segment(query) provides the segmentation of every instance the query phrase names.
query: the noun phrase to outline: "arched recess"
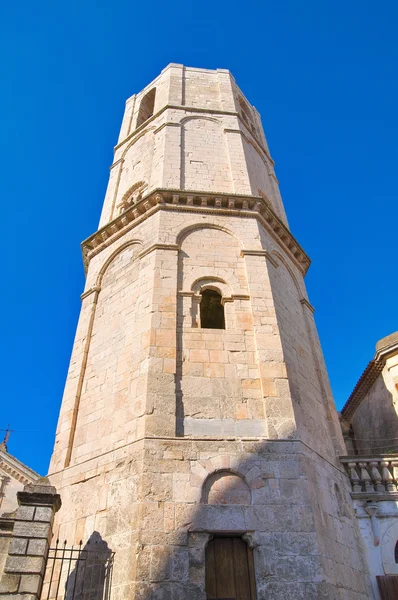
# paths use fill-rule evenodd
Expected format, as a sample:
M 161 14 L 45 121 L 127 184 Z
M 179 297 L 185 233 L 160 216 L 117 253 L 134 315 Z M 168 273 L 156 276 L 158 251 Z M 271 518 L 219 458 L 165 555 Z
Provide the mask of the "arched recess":
M 202 488 L 202 501 L 204 504 L 219 505 L 240 505 L 247 506 L 251 504 L 252 500 L 251 495 L 251 491 L 244 478 L 240 475 L 230 470 L 220 470 L 210 474 L 206 479 Z
M 155 101 L 156 95 L 156 87 L 154 87 L 143 96 L 141 100 L 139 109 L 137 117 L 136 128 L 140 127 L 143 123 L 153 116 L 154 112 Z
M 254 334 L 246 271 L 245 259 L 242 255 L 240 242 L 237 237 L 217 224 L 212 223 L 192 224 L 183 230 L 178 237 L 180 249 L 178 259 L 177 347 L 176 382 L 178 411 L 177 422 L 179 435 L 211 435 L 210 430 L 219 434 L 228 429 L 242 432 L 254 427 L 262 433 L 265 429 L 262 400 L 258 401 L 261 393 L 259 380 L 252 385 L 258 386 L 258 392 L 247 391 L 241 375 L 247 363 L 254 380 L 258 367 L 251 346 Z M 201 295 L 207 289 L 220 293 L 225 315 L 225 328 L 203 326 L 200 313 Z
M 181 189 L 215 192 L 234 192 L 229 159 L 224 131 L 222 127 L 222 123 L 213 118 L 201 116 L 202 117 L 188 117 L 182 120 L 181 141 Z
M 245 136 L 243 140 L 243 146 L 245 158 L 247 166 L 252 195 L 256 195 L 258 189 L 262 190 L 270 201 L 273 209 L 277 214 L 279 216 L 281 216 L 281 211 L 276 198 L 273 187 L 273 181 L 271 175 L 271 170 L 267 159 L 260 147 L 250 139 Z
M 390 525 L 387 529 L 382 537 L 381 542 L 381 556 L 384 573 L 387 575 L 398 575 L 398 564 L 396 561 L 397 554 L 396 551 L 398 540 L 398 521 Z
M 220 281 L 227 281 L 232 293 L 236 294 L 247 290 L 244 259 L 241 255 L 242 246 L 239 239 L 229 230 L 216 224 L 208 224 L 200 223 L 191 225 L 183 229 L 179 234 L 176 241 L 180 248 L 178 271 L 178 290 L 183 291 L 190 291 L 195 281 L 207 278 Z
M 219 277 L 202 277 L 197 279 L 192 283 L 191 288 L 192 291 L 197 294 L 207 289 L 213 289 L 217 291 L 221 294 L 223 298 L 231 299 L 231 289 L 225 280 Z
M 136 249 L 142 244 L 137 240 L 132 240 L 118 247 L 103 264 L 97 278 L 97 299 L 95 305 L 95 311 L 90 328 L 84 379 L 77 418 L 73 449 L 76 456 L 83 456 L 90 453 L 90 448 L 100 443 L 105 452 L 127 438 L 134 439 L 137 426 L 137 418 L 142 415 L 142 404 L 138 400 L 140 387 L 137 382 L 137 390 L 131 385 L 131 381 L 140 377 L 139 363 L 135 358 L 142 334 L 141 324 L 144 320 L 141 308 L 136 305 L 140 287 L 139 264 Z M 96 412 L 94 420 L 87 419 L 87 415 Z
M 282 263 L 288 272 L 296 288 L 298 297 L 300 300 L 303 296 L 303 293 L 300 287 L 296 277 L 293 272 L 291 268 L 285 258 L 277 251 L 274 250 L 271 252 L 272 256 L 276 257 L 278 262 Z
M 124 243 L 115 250 L 106 260 L 102 266 L 97 277 L 96 283 L 96 287 L 100 290 L 102 285 L 102 281 L 105 273 L 111 264 L 117 257 L 117 256 L 127 248 L 131 246 L 142 245 L 141 240 L 135 239 Z
M 143 182 L 151 184 L 153 155 L 154 153 L 155 137 L 153 133 L 155 127 L 150 127 L 141 133 L 135 136 L 123 150 L 120 160 L 119 172 L 117 177 L 113 201 L 114 207 L 119 206 L 123 198 L 137 182 Z
M 273 250 L 271 254 L 278 264 L 278 268 L 270 267 L 269 272 L 275 308 L 293 404 L 297 427 L 305 443 L 311 443 L 316 451 L 323 455 L 335 452 L 333 441 L 337 433 L 331 417 L 335 409 L 329 403 L 327 387 L 327 382 L 324 378 L 324 373 L 316 329 L 310 307 L 306 297 L 304 284 L 294 272 L 287 259 L 280 252 Z
M 216 224 L 210 223 L 205 223 L 201 222 L 201 223 L 192 224 L 181 230 L 177 236 L 175 243 L 180 246 L 188 235 L 194 231 L 202 229 L 214 229 L 228 234 L 236 239 L 240 247 L 240 248 L 244 248 L 240 240 L 236 234 L 229 229 L 225 227 Z
M 120 158 L 125 159 L 127 152 L 140 140 L 155 130 L 155 127 L 149 127 L 135 136 L 134 137 L 131 141 L 124 149 Z

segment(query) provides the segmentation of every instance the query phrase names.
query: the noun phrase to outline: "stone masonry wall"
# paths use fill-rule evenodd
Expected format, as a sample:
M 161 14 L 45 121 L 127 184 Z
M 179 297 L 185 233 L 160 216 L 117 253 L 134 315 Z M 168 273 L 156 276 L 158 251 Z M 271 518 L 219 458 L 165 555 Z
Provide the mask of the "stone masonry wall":
M 284 211 L 258 113 L 247 103 L 229 72 L 186 68 L 170 64 L 155 81 L 128 102 L 101 218 L 102 227 L 121 213 L 125 216 L 90 239 L 86 287 L 50 467 L 50 477 L 64 501 L 55 521 L 55 535 L 72 543 L 100 537 L 115 554 L 112 600 L 203 600 L 205 596 L 205 546 L 213 535 L 230 534 L 241 536 L 253 549 L 258 600 L 320 600 L 363 600 L 372 598 L 356 523 L 349 502 L 347 477 L 336 459 L 343 444 L 313 317 L 303 281 L 305 259 L 284 228 Z M 225 329 L 204 329 L 200 316 L 201 293 L 209 289 L 220 292 L 225 313 Z M 136 127 L 142 100 L 156 86 L 154 115 Z M 262 218 L 252 194 L 262 196 L 280 217 Z M 159 192 L 153 205 L 144 198 L 154 188 L 168 188 L 168 204 Z M 200 198 L 178 193 L 183 187 L 209 194 Z M 134 221 L 123 212 L 130 206 Z M 223 207 L 216 195 L 225 194 Z
M 253 218 L 168 210 L 161 210 L 91 259 L 79 328 L 57 434 L 57 442 L 51 468 L 51 479 L 62 495 L 63 507 L 55 520 L 58 534 L 69 541 L 87 539 L 96 531 L 116 554 L 114 580 L 116 596 L 149 598 L 151 593 L 166 594 L 180 588 L 180 577 L 189 578 L 190 594 L 203 599 L 203 554 L 208 534 L 219 531 L 254 531 L 262 543 L 253 542 L 260 600 L 272 591 L 280 597 L 315 598 L 321 589 L 333 590 L 335 597 L 364 599 L 366 581 L 361 560 L 361 553 L 351 521 L 344 523 L 330 504 L 334 480 L 345 489 L 345 475 L 328 462 L 333 454 L 324 402 L 312 390 L 317 373 L 309 346 L 302 350 L 300 368 L 294 361 L 285 342 L 301 336 L 301 345 L 305 340 L 298 290 L 292 288 L 284 264 L 275 252 L 275 243 Z M 260 508 L 218 509 L 202 508 L 200 501 L 205 477 L 221 469 L 238 470 L 253 490 L 268 488 Z M 192 296 L 201 284 L 211 281 L 220 287 L 223 296 L 232 300 L 225 304 L 227 328 L 216 332 L 195 327 Z M 91 314 L 93 346 L 88 348 L 70 464 L 64 468 L 70 440 L 72 407 L 84 351 Z M 310 423 L 318 423 L 309 429 L 298 405 L 314 404 Z M 295 442 L 282 441 L 288 436 L 300 438 L 325 457 L 326 461 Z M 286 465 L 286 479 L 281 488 L 266 474 L 279 472 Z M 181 393 L 178 397 L 178 360 L 182 355 Z M 338 548 L 353 556 L 344 565 L 337 553 Z M 268 482 L 250 479 L 258 468 Z M 307 385 L 299 374 L 307 368 L 310 377 Z M 185 429 L 178 431 L 178 418 L 183 416 Z M 302 498 L 303 479 L 311 482 Z M 300 385 L 300 399 L 289 392 Z M 195 432 L 193 421 L 207 421 Z M 167 431 L 168 440 L 160 438 L 156 431 Z M 210 385 L 207 401 L 201 393 Z M 256 447 L 267 456 L 259 459 Z M 268 452 L 275 453 L 270 465 Z M 99 284 L 100 291 L 88 293 Z M 142 436 L 156 436 L 152 442 Z M 285 550 L 293 545 L 297 553 Z M 97 293 L 96 305 L 90 298 Z
M 121 598 L 185 598 L 204 599 L 204 554 L 206 544 L 212 534 L 249 532 L 245 537 L 254 550 L 258 600 L 269 599 L 317 600 L 321 597 L 351 600 L 371 599 L 361 550 L 347 495 L 347 505 L 342 512 L 333 491 L 335 483 L 345 489 L 345 475 L 297 442 L 217 438 L 210 437 L 206 440 L 183 439 L 165 440 L 156 439 L 139 442 L 53 475 L 61 489 L 63 507 L 56 517 L 55 536 L 77 543 L 96 532 L 116 554 L 113 579 L 113 598 Z M 222 504 L 223 493 L 228 499 L 228 482 L 224 488 L 219 485 L 224 473 L 228 481 L 231 471 L 239 476 L 249 491 L 250 501 L 237 499 L 232 503 Z M 207 480 L 213 473 L 218 473 L 220 503 L 204 496 Z
M 208 386 L 216 386 L 222 396 L 236 398 L 222 413 L 212 408 L 211 416 L 239 414 L 239 421 L 249 414 L 260 422 L 254 426 L 257 436 L 260 428 L 271 437 L 300 436 L 327 457 L 335 456 L 324 434 L 336 424 L 327 400 L 323 395 L 320 379 L 321 368 L 317 343 L 304 323 L 303 306 L 284 266 L 276 267 L 263 256 L 264 244 L 273 253 L 274 242 L 258 225 L 256 219 L 203 215 L 199 221 L 196 214 L 160 211 L 124 237 L 92 259 L 87 279 L 86 290 L 61 412 L 52 467 L 58 469 L 64 464 L 74 427 L 73 455 L 76 460 L 91 457 L 100 448 L 109 450 L 141 436 L 145 428 L 158 427 L 156 435 L 161 432 L 174 435 L 176 428 L 176 401 L 177 350 L 180 354 L 180 368 L 191 371 L 190 377 L 198 377 L 191 370 L 206 368 L 208 374 L 201 379 L 201 418 L 204 418 L 203 395 Z M 195 348 L 186 345 L 200 346 L 199 333 L 188 314 L 184 327 L 182 347 L 177 347 L 177 291 L 192 293 L 192 283 L 205 277 L 222 279 L 228 294 L 247 295 L 226 304 L 227 320 L 232 318 L 223 332 L 204 332 L 208 345 L 189 355 Z M 178 256 L 174 246 L 188 226 L 194 228 L 182 243 L 185 247 Z M 210 361 L 210 346 L 217 341 L 224 353 L 216 355 L 220 362 Z M 170 250 L 145 251 L 155 243 L 171 246 Z M 188 416 L 192 417 L 196 410 L 187 394 Z M 229 267 L 228 247 L 229 239 L 234 260 Z M 80 396 L 78 414 L 74 413 L 76 393 Z M 189 313 L 191 300 L 185 297 L 185 313 Z M 252 250 L 260 251 L 260 256 L 244 253 Z M 221 247 L 225 249 L 225 260 L 220 260 Z M 233 235 L 217 231 L 214 227 L 230 231 Z M 211 244 L 198 242 L 203 235 Z M 170 398 L 161 409 L 164 395 Z M 222 391 L 222 379 L 229 380 Z M 296 418 L 301 423 L 297 435 Z M 155 294 L 159 295 L 160 302 L 155 303 Z M 183 277 L 179 284 L 179 268 Z M 289 369 L 289 382 L 285 360 Z
M 249 108 L 253 127 L 248 126 L 239 103 L 239 98 L 244 98 L 230 73 L 224 70 L 216 71 L 186 68 L 181 65 L 170 65 L 157 78 L 140 93 L 127 101 L 125 114 L 111 172 L 100 223 L 100 228 L 118 215 L 125 195 L 137 184 L 143 184 L 144 195 L 156 188 L 189 189 L 205 191 L 260 195 L 259 190 L 266 196 L 282 220 L 286 219 L 274 171 L 273 162 L 269 154 L 258 113 L 243 99 Z M 153 117 L 136 129 L 136 122 L 142 98 L 153 88 L 157 88 Z

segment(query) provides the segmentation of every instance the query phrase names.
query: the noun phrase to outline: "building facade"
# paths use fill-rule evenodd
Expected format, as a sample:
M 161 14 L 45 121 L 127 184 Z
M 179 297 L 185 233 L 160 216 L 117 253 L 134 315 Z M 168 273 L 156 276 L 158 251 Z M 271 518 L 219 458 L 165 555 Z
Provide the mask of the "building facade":
M 35 472 L 9 453 L 6 440 L 0 443 L 0 579 L 5 565 L 9 550 L 10 543 L 13 538 L 14 521 L 15 513 L 18 507 L 17 494 L 23 490 L 26 485 L 32 484 L 38 480 L 40 476 Z
M 364 600 L 373 597 L 366 561 L 350 497 L 351 485 L 338 456 L 346 454 L 304 279 L 310 260 L 290 232 L 259 114 L 242 93 L 229 71 L 197 69 L 171 63 L 150 85 L 127 102 L 98 230 L 82 244 L 87 279 L 57 431 L 49 478 L 61 496 L 62 506 L 55 517 L 55 536 L 73 543 L 96 536 L 115 554 L 112 590 L 113 599 L 206 599 L 219 598 L 293 600 L 331 599 Z
M 353 504 L 367 558 L 375 599 L 387 600 L 398 597 L 398 416 L 397 412 L 398 394 L 398 331 L 378 341 L 376 345 L 376 353 L 365 369 L 342 411 L 341 418 L 348 456 L 341 458 L 351 480 Z

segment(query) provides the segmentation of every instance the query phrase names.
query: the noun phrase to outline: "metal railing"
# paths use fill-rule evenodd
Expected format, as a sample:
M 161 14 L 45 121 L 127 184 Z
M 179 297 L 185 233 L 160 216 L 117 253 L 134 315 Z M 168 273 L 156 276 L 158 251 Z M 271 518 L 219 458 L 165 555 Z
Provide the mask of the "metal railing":
M 83 547 L 82 541 L 76 546 L 67 547 L 67 540 L 61 543 L 57 539 L 55 547 L 51 547 L 48 554 L 46 570 L 41 598 L 45 600 L 109 600 L 112 581 L 112 575 L 114 554 L 105 543 L 92 542 L 88 541 Z

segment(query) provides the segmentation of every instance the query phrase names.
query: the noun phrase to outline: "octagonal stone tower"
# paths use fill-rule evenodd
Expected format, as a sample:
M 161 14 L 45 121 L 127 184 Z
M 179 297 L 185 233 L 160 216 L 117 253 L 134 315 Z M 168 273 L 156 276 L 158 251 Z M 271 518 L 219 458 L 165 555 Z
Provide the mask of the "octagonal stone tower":
M 315 326 L 303 279 L 310 263 L 308 258 L 290 232 L 259 114 L 247 101 L 229 71 L 197 69 L 171 63 L 146 89 L 128 99 L 98 230 L 82 244 L 87 280 L 57 431 L 49 477 L 62 496 L 62 507 L 56 518 L 56 534 L 72 543 L 98 534 L 116 554 L 111 594 L 116 599 L 197 599 L 214 598 L 261 599 L 370 598 L 367 577 L 348 491 L 347 478 L 337 459 L 344 447 Z

